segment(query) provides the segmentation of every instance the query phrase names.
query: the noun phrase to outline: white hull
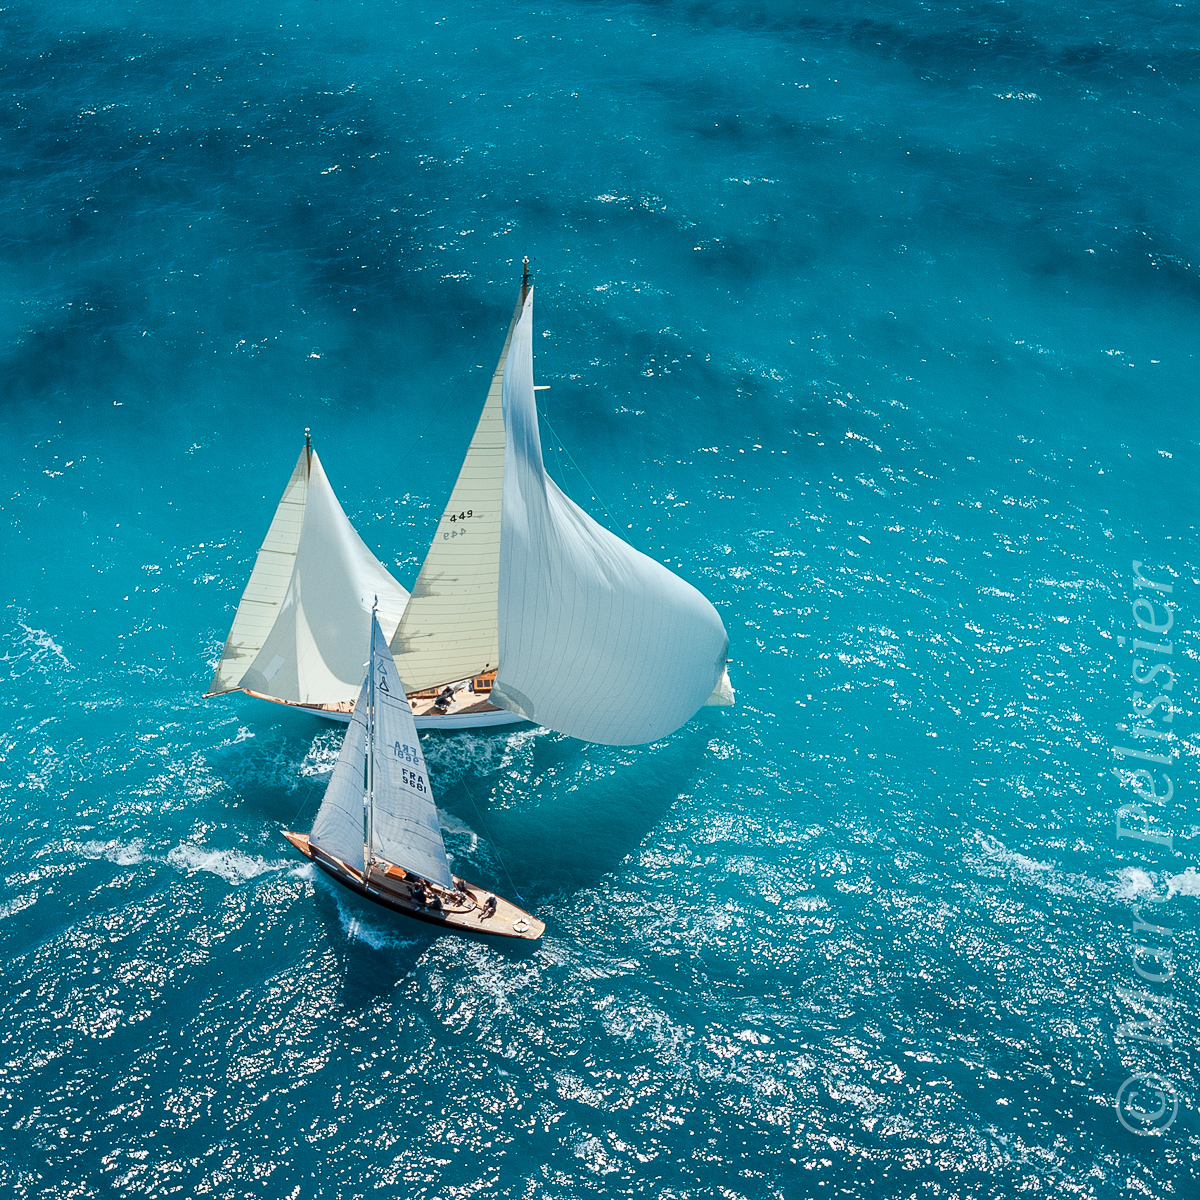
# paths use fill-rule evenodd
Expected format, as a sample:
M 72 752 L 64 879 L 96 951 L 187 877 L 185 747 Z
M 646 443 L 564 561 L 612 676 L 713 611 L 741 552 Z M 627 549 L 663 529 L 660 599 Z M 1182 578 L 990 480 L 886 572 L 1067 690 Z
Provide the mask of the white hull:
M 511 725 L 524 722 L 524 718 L 507 711 L 494 711 L 494 712 L 438 716 L 414 716 L 414 724 L 418 730 L 433 730 L 450 731 L 473 730 Z M 347 725 L 351 718 L 351 713 L 332 712 L 314 710 L 319 717 Z
M 414 714 L 414 723 L 418 730 L 462 731 L 499 727 L 523 723 L 525 719 L 511 712 L 487 706 L 485 711 L 451 712 L 444 715 L 429 713 L 422 715 Z M 258 699 L 306 712 L 340 724 L 350 724 L 354 705 L 350 702 L 326 705 L 297 704 L 242 688 L 245 693 Z

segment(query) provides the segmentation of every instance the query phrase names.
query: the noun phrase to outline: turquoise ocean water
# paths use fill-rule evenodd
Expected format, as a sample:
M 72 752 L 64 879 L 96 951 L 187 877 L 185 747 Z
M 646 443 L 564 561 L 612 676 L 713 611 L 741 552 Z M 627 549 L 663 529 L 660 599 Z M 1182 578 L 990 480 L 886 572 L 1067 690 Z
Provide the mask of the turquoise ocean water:
M 1200 23 L 1191 4 L 668 2 L 250 3 L 9 5 L 1 14 L 0 433 L 0 1193 L 17 1197 L 800 1198 L 1187 1197 L 1198 1172 L 1196 929 L 1197 416 Z M 525 900 L 549 925 L 532 951 L 439 937 L 333 889 L 282 842 L 282 827 L 308 828 L 340 739 L 334 727 L 245 698 L 200 699 L 272 510 L 309 427 L 348 514 L 386 564 L 411 585 L 482 402 L 527 253 L 537 274 L 536 345 L 549 469 L 576 500 L 705 591 L 727 622 L 738 702 L 644 748 L 600 748 L 535 729 L 424 739 L 458 869 Z M 1119 747 L 1165 750 L 1176 792 L 1155 818 L 1165 844 L 1116 835 Z M 1131 638 L 1171 644 L 1172 682 L 1170 739 L 1132 734 Z M 1138 629 L 1132 563 L 1174 591 L 1140 613 L 1172 630 Z

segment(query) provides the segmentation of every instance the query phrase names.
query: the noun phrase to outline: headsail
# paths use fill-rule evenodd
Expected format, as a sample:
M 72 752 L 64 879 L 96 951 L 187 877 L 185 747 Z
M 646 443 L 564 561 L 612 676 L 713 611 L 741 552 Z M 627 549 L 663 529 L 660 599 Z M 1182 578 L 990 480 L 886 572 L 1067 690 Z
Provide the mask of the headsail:
M 241 688 L 283 701 L 300 704 L 327 704 L 351 700 L 357 693 L 362 674 L 362 645 L 369 635 L 371 603 L 378 596 L 380 623 L 390 632 L 398 624 L 409 595 L 367 548 L 343 512 L 315 451 L 305 448 L 280 505 L 242 600 L 209 695 Z
M 531 289 L 523 289 L 476 433 L 392 646 L 408 691 L 448 683 L 499 665 L 491 702 L 561 732 L 600 743 L 635 744 L 664 736 L 680 726 L 707 702 L 728 703 L 733 699 L 724 673 L 728 639 L 717 611 L 697 590 L 596 523 L 549 479 L 543 467 L 533 388 Z
M 310 448 L 306 446 L 301 452 L 259 551 L 249 580 L 242 596 L 207 695 L 212 696 L 238 690 L 243 675 L 258 654 L 275 621 L 288 590 L 303 522 L 308 481 Z
M 363 871 L 365 838 L 364 821 L 365 763 L 367 740 L 368 681 L 364 680 L 330 780 L 310 833 L 310 840 L 315 846 L 359 871 Z
M 370 825 L 372 853 L 447 889 L 454 888 L 425 762 L 411 711 L 392 653 L 378 622 L 372 621 L 371 669 L 373 673 L 373 719 L 369 725 L 373 770 L 373 801 Z M 363 704 L 361 700 L 355 709 L 355 720 Z
M 705 706 L 715 706 L 719 707 L 732 706 L 735 702 L 735 694 L 728 673 L 728 668 L 723 666 L 720 677 L 712 693 L 705 702 Z

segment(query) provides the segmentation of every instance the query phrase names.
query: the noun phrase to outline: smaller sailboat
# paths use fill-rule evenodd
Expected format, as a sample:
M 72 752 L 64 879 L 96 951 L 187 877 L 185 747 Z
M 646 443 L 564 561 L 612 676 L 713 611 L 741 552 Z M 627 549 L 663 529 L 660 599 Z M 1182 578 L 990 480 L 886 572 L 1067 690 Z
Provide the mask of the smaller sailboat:
M 410 596 L 368 548 L 345 515 L 306 429 L 305 442 L 259 552 L 205 699 L 240 690 L 253 697 L 305 710 L 336 721 L 348 723 L 361 676 L 361 650 L 374 595 L 384 631 L 392 637 Z M 488 698 L 497 671 L 484 668 L 471 677 L 412 694 L 418 728 L 474 729 L 518 723 L 524 718 L 491 705 Z
M 543 935 L 545 924 L 505 899 L 452 875 L 412 711 L 375 610 L 371 612 L 370 659 L 329 784 L 310 834 L 283 831 L 288 841 L 340 884 L 383 907 L 456 932 L 535 940 Z

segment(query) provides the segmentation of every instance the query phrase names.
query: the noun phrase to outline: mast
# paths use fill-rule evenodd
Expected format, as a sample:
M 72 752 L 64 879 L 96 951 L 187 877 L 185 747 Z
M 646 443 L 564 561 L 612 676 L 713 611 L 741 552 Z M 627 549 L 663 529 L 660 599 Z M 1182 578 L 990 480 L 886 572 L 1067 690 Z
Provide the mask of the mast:
M 523 304 L 528 295 L 532 279 L 529 273 L 529 260 L 528 256 L 523 256 L 523 270 L 521 290 L 521 304 Z
M 310 431 L 310 427 L 305 427 L 305 442 L 306 464 L 311 473 L 312 449 L 312 444 Z
M 367 877 L 372 863 L 372 854 L 374 814 L 374 750 L 375 728 L 375 692 L 374 631 L 378 601 L 376 596 L 372 612 L 372 637 L 367 668 L 369 681 L 367 715 L 366 774 L 366 790 L 364 801 L 365 842 L 364 847 L 364 881 Z

